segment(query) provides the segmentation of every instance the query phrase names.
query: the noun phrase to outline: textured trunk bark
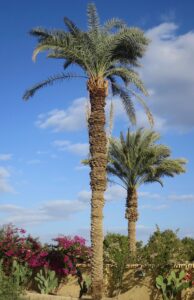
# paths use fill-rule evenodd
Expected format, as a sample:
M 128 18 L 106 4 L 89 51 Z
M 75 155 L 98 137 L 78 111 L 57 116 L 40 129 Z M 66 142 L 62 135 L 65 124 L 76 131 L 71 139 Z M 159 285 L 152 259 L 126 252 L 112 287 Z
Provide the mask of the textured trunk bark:
M 92 258 L 91 262 L 92 280 L 92 300 L 98 300 L 102 299 L 103 293 L 103 217 L 104 195 L 106 188 L 106 184 L 107 148 L 106 150 L 107 142 L 105 128 L 105 101 L 108 89 L 108 82 L 102 79 L 97 79 L 95 80 L 89 80 L 88 84 L 88 88 L 90 96 L 91 112 L 89 119 L 89 132 L 90 154 L 91 155 L 90 164 L 91 169 L 90 176 L 90 183 L 92 192 L 91 207 L 91 238 Z
M 135 188 L 129 188 L 127 192 L 126 209 L 126 214 L 125 216 L 128 221 L 128 237 L 129 247 L 129 251 L 132 256 L 135 256 L 136 252 L 136 223 L 138 219 L 138 210 L 137 212 L 138 203 L 137 192 Z

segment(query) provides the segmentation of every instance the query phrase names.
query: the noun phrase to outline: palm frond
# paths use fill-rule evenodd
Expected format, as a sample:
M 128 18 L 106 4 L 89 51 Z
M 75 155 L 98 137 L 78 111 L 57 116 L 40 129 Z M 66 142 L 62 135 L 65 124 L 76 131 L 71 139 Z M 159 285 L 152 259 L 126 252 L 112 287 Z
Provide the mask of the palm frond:
M 105 24 L 103 26 L 102 30 L 106 32 L 108 32 L 112 30 L 113 29 L 122 29 L 126 27 L 127 25 L 124 21 L 118 18 L 113 18 L 105 22 Z
M 112 85 L 112 90 L 113 96 L 117 96 L 116 95 L 120 96 L 121 99 L 125 110 L 129 118 L 132 123 L 132 124 L 136 124 L 136 116 L 135 111 L 132 100 L 130 97 L 128 92 L 123 88 L 115 82 L 111 81 Z
M 129 84 L 133 84 L 146 96 L 148 96 L 148 93 L 143 83 L 136 72 L 134 70 L 130 69 L 125 66 L 126 67 L 119 67 L 111 68 L 111 69 L 107 71 L 106 75 L 112 75 L 121 77 L 127 87 Z
M 52 85 L 57 81 L 61 81 L 66 79 L 77 78 L 87 78 L 87 77 L 69 73 L 62 73 L 60 74 L 59 74 L 52 76 L 47 79 L 36 84 L 31 88 L 27 90 L 26 91 L 23 96 L 23 99 L 26 100 L 27 100 L 35 94 L 37 90 L 38 90 L 46 86 L 48 86 Z
M 131 94 L 135 96 L 135 97 L 142 106 L 148 118 L 149 122 L 152 128 L 154 125 L 154 118 L 146 103 L 142 97 L 141 97 L 131 89 L 128 90 L 132 93 Z
M 68 30 L 73 36 L 78 36 L 76 35 L 80 34 L 80 30 L 73 21 L 68 18 L 69 17 L 64 17 L 64 22 Z
M 88 27 L 89 31 L 97 33 L 99 31 L 100 23 L 98 13 L 96 7 L 94 3 L 89 3 L 87 7 L 88 23 Z

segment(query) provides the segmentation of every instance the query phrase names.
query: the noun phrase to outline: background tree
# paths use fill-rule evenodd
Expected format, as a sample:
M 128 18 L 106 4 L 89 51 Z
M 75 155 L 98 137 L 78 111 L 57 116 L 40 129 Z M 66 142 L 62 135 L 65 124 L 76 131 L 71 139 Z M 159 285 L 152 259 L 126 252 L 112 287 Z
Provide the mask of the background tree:
M 145 247 L 144 246 L 145 259 L 148 264 L 154 265 L 154 271 L 157 275 L 160 274 L 165 274 L 171 269 L 173 264 L 178 263 L 185 263 L 188 257 L 183 244 L 178 236 L 178 230 L 175 231 L 168 229 L 161 231 L 158 225 L 155 231 L 150 237 Z
M 132 96 L 136 96 L 136 98 L 143 106 L 151 123 L 152 117 L 143 99 L 133 91 L 133 86 L 139 91 L 145 95 L 147 95 L 146 89 L 133 68 L 139 66 L 138 60 L 142 57 L 148 44 L 148 40 L 140 29 L 136 28 L 130 28 L 120 19 L 112 19 L 108 21 L 103 25 L 100 25 L 99 18 L 94 4 L 89 4 L 87 9 L 88 19 L 88 31 L 85 32 L 78 28 L 73 21 L 65 17 L 64 21 L 67 31 L 59 30 L 47 30 L 39 27 L 32 30 L 30 34 L 37 38 L 38 43 L 33 53 L 34 62 L 39 52 L 48 51 L 47 58 L 62 59 L 65 70 L 72 65 L 78 66 L 82 72 L 80 75 L 73 73 L 62 73 L 52 76 L 28 89 L 24 95 L 24 99 L 26 100 L 33 96 L 37 90 L 46 86 L 51 85 L 55 82 L 71 78 L 82 78 L 87 80 L 87 88 L 89 92 L 91 111 L 88 122 L 89 132 L 90 156 L 91 156 L 90 163 L 91 170 L 90 175 L 90 183 L 92 191 L 91 208 L 91 223 L 92 269 L 92 284 L 93 298 L 97 300 L 102 298 L 103 278 L 103 216 L 104 194 L 106 187 L 107 144 L 105 129 L 105 109 L 106 99 L 109 87 L 113 95 L 120 96 L 125 109 L 132 122 L 135 123 L 135 110 L 133 105 Z
M 121 132 L 120 139 L 111 139 L 109 151 L 109 163 L 107 169 L 110 175 L 114 175 L 121 180 L 123 186 L 127 191 L 126 208 L 126 212 L 125 216 L 128 221 L 128 227 L 129 249 L 132 255 L 135 255 L 136 249 L 136 223 L 138 219 L 138 199 L 137 190 L 141 184 L 157 182 L 163 186 L 162 178 L 165 176 L 173 177 L 177 174 L 185 172 L 185 167 L 186 159 L 174 159 L 170 158 L 171 152 L 167 146 L 155 143 L 160 139 L 160 135 L 154 131 L 142 129 L 139 129 L 135 132 L 130 132 L 129 129 L 125 138 Z
M 190 237 L 186 237 L 181 240 L 184 247 L 184 250 L 186 254 L 187 260 L 187 261 L 192 262 L 194 262 L 194 239 Z

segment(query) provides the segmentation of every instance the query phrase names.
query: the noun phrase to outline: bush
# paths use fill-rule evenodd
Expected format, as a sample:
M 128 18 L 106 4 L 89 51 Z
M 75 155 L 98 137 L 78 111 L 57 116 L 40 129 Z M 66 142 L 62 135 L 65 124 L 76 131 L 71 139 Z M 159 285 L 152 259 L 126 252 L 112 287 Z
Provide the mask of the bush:
M 1 230 L 0 239 L 0 259 L 3 259 L 3 268 L 7 275 L 10 274 L 13 262 L 13 261 L 17 261 L 19 264 L 26 265 L 26 264 L 31 268 L 43 267 L 47 264 L 46 259 L 48 254 L 44 247 L 42 247 L 40 242 L 36 239 L 29 236 L 25 236 L 26 230 L 17 228 L 12 225 L 8 225 Z
M 110 272 L 111 292 L 111 297 L 113 294 L 113 290 L 117 290 L 118 294 L 121 288 L 122 288 L 123 278 L 125 272 L 129 257 L 128 256 L 128 240 L 127 236 L 125 236 L 118 234 L 110 233 L 108 234 L 107 234 L 104 240 L 104 258 L 105 262 L 111 264 Z
M 178 263 L 185 262 L 187 259 L 187 255 L 186 255 L 184 247 L 181 241 L 178 237 L 177 235 L 178 231 L 167 230 L 163 231 L 161 231 L 157 226 L 157 230 L 153 233 L 144 249 L 145 258 L 148 264 L 153 264 L 154 266 L 154 272 L 164 274 L 168 272 L 173 264 Z
M 189 262 L 193 262 L 194 260 L 194 239 L 189 237 L 184 237 L 186 238 L 183 238 L 181 242 L 182 242 L 184 249 L 186 257 Z
M 0 300 L 20 300 L 20 294 L 22 293 L 22 289 L 20 285 L 18 283 L 13 276 L 6 276 L 3 270 L 2 264 L 2 260 L 0 263 Z
M 52 270 L 54 270 L 58 276 L 63 277 L 69 275 L 76 275 L 77 271 L 76 267 L 77 263 L 81 263 L 85 262 L 85 263 L 89 261 L 91 255 L 90 248 L 86 246 L 86 242 L 83 238 L 76 236 L 73 238 L 68 237 L 64 236 L 61 236 L 53 240 L 56 242 L 56 245 L 50 245 L 48 248 L 48 255 L 47 259 L 48 263 L 48 267 Z
M 38 288 L 42 295 L 43 294 L 48 294 L 52 292 L 53 292 L 53 290 L 57 288 L 58 284 L 58 279 L 57 279 L 55 271 L 52 271 L 44 267 L 42 271 L 42 268 L 37 274 L 35 278 L 35 280 L 37 283 Z

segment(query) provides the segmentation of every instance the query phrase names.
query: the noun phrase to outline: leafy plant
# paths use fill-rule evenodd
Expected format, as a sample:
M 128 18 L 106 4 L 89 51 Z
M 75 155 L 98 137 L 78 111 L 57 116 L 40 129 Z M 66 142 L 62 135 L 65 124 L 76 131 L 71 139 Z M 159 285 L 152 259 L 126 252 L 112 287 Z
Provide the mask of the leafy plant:
M 13 276 L 6 276 L 3 270 L 2 261 L 1 259 L 0 264 L 0 300 L 20 300 L 20 295 L 22 292 L 21 287 L 17 284 L 19 283 L 15 281 Z
M 35 279 L 37 283 L 38 288 L 42 295 L 43 294 L 48 294 L 52 292 L 58 285 L 58 279 L 57 279 L 55 271 L 52 271 L 46 268 L 42 268 L 37 274 L 35 278 Z
M 172 266 L 176 263 L 184 263 L 186 259 L 186 256 L 183 244 L 177 235 L 178 231 L 167 230 L 161 231 L 159 227 L 157 226 L 156 230 L 149 239 L 147 244 L 144 248 L 144 260 L 149 264 L 153 265 L 153 272 L 158 275 L 158 274 L 165 275 L 171 270 Z
M 21 287 L 25 287 L 27 285 L 28 281 L 32 274 L 32 271 L 28 266 L 26 262 L 24 265 L 20 264 L 15 260 L 13 261 L 12 270 L 12 276 L 14 280 L 17 284 L 17 285 Z
M 191 282 L 190 281 L 186 281 L 185 278 L 186 275 L 184 271 L 182 271 L 178 274 L 177 275 L 174 271 L 170 271 L 172 272 L 166 277 L 161 276 L 163 275 L 159 275 L 156 279 L 156 286 L 162 293 L 163 299 L 165 300 L 169 300 L 171 299 L 176 300 L 181 295 L 181 291 L 191 286 Z
M 128 260 L 129 256 L 128 255 L 128 241 L 127 236 L 119 235 L 121 234 L 116 234 L 108 233 L 105 238 L 104 243 L 104 258 L 105 262 L 110 264 L 111 265 L 110 272 L 110 278 L 109 282 L 111 283 L 110 289 L 111 297 L 116 290 L 117 295 L 118 294 L 122 288 L 123 278 Z

